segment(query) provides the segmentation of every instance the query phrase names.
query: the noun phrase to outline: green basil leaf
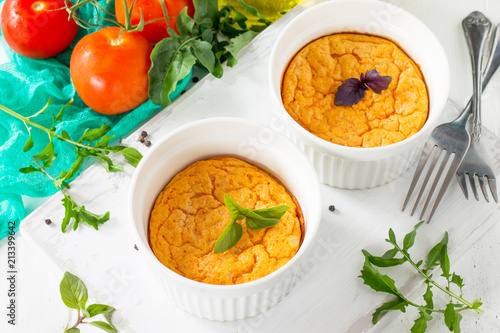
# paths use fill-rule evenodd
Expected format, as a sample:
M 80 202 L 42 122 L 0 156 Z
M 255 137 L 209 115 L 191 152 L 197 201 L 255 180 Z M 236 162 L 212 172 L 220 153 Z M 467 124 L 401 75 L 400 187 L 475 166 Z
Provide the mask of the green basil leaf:
M 286 212 L 290 209 L 290 207 L 286 205 L 280 205 L 278 206 L 261 209 L 259 209 L 253 210 L 253 213 L 258 215 L 259 216 L 266 219 L 281 219 Z
M 376 309 L 372 316 L 372 323 L 375 324 L 377 323 L 381 315 L 389 311 L 398 310 L 402 312 L 406 312 L 406 307 L 409 303 L 405 300 L 401 298 L 396 298 L 395 300 L 388 302 L 384 303 L 383 305 Z
M 34 144 L 31 133 L 29 133 L 29 137 L 23 148 L 23 152 L 27 152 L 28 151 L 32 148 L 33 148 Z
M 36 172 L 40 172 L 41 170 L 30 165 L 30 166 L 19 169 L 19 172 L 27 174 Z
M 219 253 L 224 252 L 228 250 L 237 244 L 237 243 L 241 238 L 243 233 L 242 226 L 233 219 L 226 227 L 217 240 L 214 247 L 214 253 Z
M 448 243 L 448 233 L 446 232 L 442 240 L 431 249 L 427 257 L 426 264 L 427 267 L 426 270 L 427 271 L 431 269 L 438 263 L 441 254 L 441 250 L 444 245 Z
M 203 66 L 211 73 L 216 77 L 220 78 L 220 76 L 215 76 L 221 74 L 221 73 L 215 71 L 216 63 L 216 59 L 214 54 L 212 51 L 212 45 L 208 42 L 200 40 L 193 40 L 190 44 L 193 50 L 193 52 L 197 59 L 201 64 Z
M 107 314 L 112 312 L 116 309 L 112 307 L 107 305 L 99 304 L 92 304 L 87 307 L 87 309 L 86 309 L 89 314 L 89 317 L 93 317 L 100 314 Z
M 61 297 L 65 305 L 69 308 L 79 310 L 84 309 L 88 298 L 87 290 L 85 286 L 81 280 L 77 277 L 69 272 L 65 272 L 64 276 L 60 284 L 60 291 Z
M 224 200 L 225 204 L 229 211 L 232 220 L 243 220 L 247 214 L 248 215 L 251 212 L 251 211 L 252 210 L 241 207 L 238 203 L 237 205 L 236 201 L 229 196 L 225 194 L 224 195 Z
M 248 216 L 246 216 L 246 225 L 249 229 L 253 230 L 257 230 L 271 227 L 279 223 L 281 219 L 266 219 L 256 218 Z
M 70 328 L 66 330 L 65 329 L 64 333 L 80 333 L 80 329 L 78 328 Z
M 414 244 L 415 239 L 417 230 L 422 224 L 424 222 L 422 221 L 417 224 L 414 227 L 413 231 L 405 235 L 403 243 L 403 251 L 408 251 Z
M 94 141 L 99 139 L 105 135 L 110 129 L 111 131 L 111 127 L 105 123 L 103 123 L 101 127 L 92 129 L 85 132 L 82 137 L 81 140 Z
M 431 314 L 427 311 L 424 309 L 420 309 L 419 314 L 420 312 L 420 316 L 416 319 L 414 324 L 410 330 L 411 333 L 423 333 L 426 331 L 427 327 L 427 322 L 431 320 L 432 318 Z
M 109 324 L 105 322 L 101 321 L 94 321 L 92 322 L 88 322 L 88 324 L 99 328 L 109 333 L 114 333 L 119 332 L 115 329 Z
M 37 161 L 43 161 L 50 158 L 54 153 L 54 146 L 52 142 L 52 140 L 41 152 L 36 155 L 33 156 L 33 159 Z
M 125 158 L 129 164 L 133 166 L 133 167 L 137 167 L 143 156 L 142 155 L 139 151 L 134 148 L 130 147 L 125 147 L 119 151 Z
M 90 317 L 90 316 L 89 312 L 85 309 L 81 309 L 82 311 L 82 315 L 83 313 L 84 318 L 89 319 Z
M 406 262 L 408 260 L 405 258 L 385 258 L 371 255 L 368 251 L 364 250 L 362 250 L 363 255 L 364 254 L 365 258 L 369 260 L 373 265 L 380 267 L 390 267 L 400 265 Z
M 455 315 L 455 309 L 453 303 L 452 304 L 451 302 L 447 304 L 446 307 L 444 315 L 444 320 L 446 325 L 451 332 L 453 329 L 453 323 Z
M 394 280 L 388 276 L 381 273 L 376 269 L 375 269 L 367 258 L 365 258 L 364 265 L 360 276 L 363 280 L 365 284 L 369 286 L 376 291 L 388 293 L 394 295 L 399 298 L 405 298 L 396 286 Z
M 190 40 L 182 40 L 170 37 L 163 40 L 156 44 L 151 54 L 152 64 L 148 74 L 149 78 L 149 89 L 148 93 L 152 102 L 158 105 L 169 105 L 171 102 L 169 95 L 175 90 L 177 83 L 189 74 L 196 62 L 196 58 L 193 54 L 189 44 Z

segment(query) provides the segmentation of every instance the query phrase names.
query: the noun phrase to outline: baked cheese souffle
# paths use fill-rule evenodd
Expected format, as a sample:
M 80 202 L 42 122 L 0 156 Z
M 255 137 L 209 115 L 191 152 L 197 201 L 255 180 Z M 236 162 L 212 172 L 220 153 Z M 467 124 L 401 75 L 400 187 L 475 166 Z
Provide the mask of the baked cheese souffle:
M 327 141 L 337 144 L 352 147 L 380 147 L 401 141 L 418 132 L 426 122 L 429 108 L 429 101 L 425 81 L 418 65 L 393 42 L 387 39 L 371 35 L 354 33 L 339 33 L 320 38 L 308 44 L 297 53 L 288 65 L 282 80 L 282 100 L 285 108 L 294 120 L 311 133 Z M 383 76 L 390 76 L 392 80 L 388 88 L 379 95 L 368 89 L 364 98 L 356 104 L 348 106 L 334 104 L 337 88 L 350 78 L 360 78 L 361 74 L 374 69 Z
M 289 261 L 298 251 L 303 235 L 304 222 L 300 208 L 295 198 L 277 179 L 258 167 L 232 157 L 217 157 L 193 163 L 174 177 L 159 195 L 151 213 L 149 227 L 149 241 L 154 254 L 166 267 L 187 278 L 208 284 L 231 285 L 252 281 L 263 277 L 277 270 Z M 221 253 L 214 253 L 214 244 L 232 218 L 224 202 L 225 193 L 244 208 L 257 209 L 286 205 L 290 207 L 276 226 L 264 229 L 252 230 L 246 227 L 244 221 L 236 221 L 242 225 L 243 236 L 233 248 Z

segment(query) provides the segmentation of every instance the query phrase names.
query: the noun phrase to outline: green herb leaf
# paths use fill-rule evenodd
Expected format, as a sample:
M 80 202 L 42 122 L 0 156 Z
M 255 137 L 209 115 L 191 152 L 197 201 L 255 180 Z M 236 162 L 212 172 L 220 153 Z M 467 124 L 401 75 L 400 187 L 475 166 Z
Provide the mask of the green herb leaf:
M 453 329 L 453 324 L 455 313 L 456 312 L 454 306 L 451 302 L 447 304 L 444 315 L 444 320 L 446 325 L 451 332 Z
M 431 291 L 432 285 L 428 282 L 430 281 L 426 281 L 427 285 L 427 287 L 426 291 L 423 296 L 424 302 L 425 300 L 427 307 L 430 309 L 434 309 L 433 296 L 432 289 Z
M 84 206 L 78 206 L 66 193 L 62 200 L 65 211 L 65 216 L 61 225 L 62 232 L 66 232 L 68 226 L 72 219 L 74 219 L 73 224 L 73 228 L 75 231 L 80 223 L 86 223 L 98 230 L 99 225 L 103 224 L 109 220 L 109 211 L 102 215 L 95 214 L 90 212 L 86 210 Z
M 397 244 L 396 237 L 394 232 L 391 227 L 391 229 L 389 229 L 389 241 L 393 243 L 393 245 L 396 245 Z
M 453 332 L 455 333 L 459 333 L 461 332 L 460 327 L 460 323 L 462 319 L 462 315 L 458 312 L 455 312 L 453 322 Z
M 258 33 L 253 31 L 249 30 L 231 39 L 231 44 L 225 49 L 236 59 L 237 54 L 250 42 L 258 35 Z M 237 63 L 235 63 L 230 66 L 233 67 L 231 66 Z
M 156 44 L 151 54 L 152 64 L 148 74 L 149 76 L 149 96 L 153 103 L 160 105 L 169 105 L 171 102 L 169 95 L 175 90 L 177 83 L 189 74 L 196 62 L 196 58 L 192 52 L 189 44 L 194 38 L 187 37 L 183 40 L 171 37 L 163 40 Z
M 26 152 L 30 150 L 34 145 L 34 144 L 31 133 L 29 133 L 29 137 L 23 148 L 23 152 Z
M 88 322 L 88 324 L 99 328 L 109 333 L 116 333 L 117 331 L 117 330 L 107 323 L 102 321 L 94 321 L 92 322 Z
M 244 208 L 237 204 L 236 201 L 229 196 L 225 194 L 224 197 L 224 202 L 230 213 L 231 219 L 236 220 L 243 220 L 245 217 L 245 215 L 249 214 L 252 210 Z
M 396 298 L 395 300 L 388 302 L 384 303 L 383 305 L 376 309 L 372 316 L 372 324 L 376 324 L 380 318 L 380 316 L 386 312 L 396 310 L 398 310 L 402 312 L 406 312 L 406 307 L 409 303 L 405 300 L 401 298 Z
M 137 166 L 143 157 L 141 153 L 134 148 L 130 147 L 125 147 L 119 151 L 125 158 L 129 164 L 133 166 L 133 167 L 137 167 Z
M 373 265 L 380 267 L 390 267 L 400 265 L 406 262 L 406 258 L 388 258 L 388 259 L 371 255 L 368 251 L 364 250 L 362 250 L 363 255 L 364 254 L 365 258 L 369 260 Z
M 441 269 L 443 273 L 442 276 L 449 280 L 450 276 L 450 265 L 449 258 L 447 252 L 447 246 L 448 245 L 444 244 L 440 252 L 440 263 Z
M 452 275 L 451 282 L 458 286 L 460 289 L 461 291 L 464 285 L 463 283 L 463 279 L 458 275 L 454 273 Z
M 216 70 L 216 66 L 217 60 L 212 50 L 212 44 L 206 41 L 198 40 L 193 40 L 190 44 L 193 50 L 193 52 L 199 62 L 213 75 L 219 78 L 222 76 L 222 72 Z M 210 31 L 209 29 L 205 31 Z
M 382 258 L 387 259 L 389 259 L 394 258 L 397 253 L 398 255 L 398 251 L 397 248 L 393 248 L 393 249 L 386 251 L 382 256 Z
M 214 253 L 219 253 L 224 252 L 236 245 L 241 238 L 243 233 L 242 226 L 234 220 L 231 220 L 217 240 L 214 247 Z
M 476 299 L 473 303 L 471 308 L 474 309 L 478 309 L 483 303 L 477 300 Z
M 64 276 L 60 284 L 60 289 L 61 297 L 65 305 L 69 308 L 79 310 L 84 309 L 88 298 L 87 290 L 85 286 L 81 280 L 77 277 L 69 272 L 65 272 Z
M 208 28 L 212 28 L 217 21 L 218 23 L 217 17 L 219 13 L 218 4 L 218 0 L 194 0 L 195 13 L 194 18 L 198 25 L 203 26 Z
M 190 35 L 193 34 L 193 30 L 195 26 L 195 22 L 192 18 L 188 16 L 187 11 L 187 7 L 184 7 L 177 17 L 176 24 L 176 26 L 180 34 L 186 34 Z
M 19 169 L 20 172 L 23 173 L 27 174 L 36 172 L 40 172 L 41 170 L 30 165 L 30 166 Z
M 381 273 L 376 269 L 375 269 L 367 258 L 365 258 L 365 262 L 363 268 L 361 272 L 361 277 L 366 285 L 370 286 L 375 291 L 388 293 L 394 295 L 399 298 L 405 299 L 403 295 L 395 285 L 394 280 L 388 276 Z
M 102 137 L 111 130 L 111 127 L 105 123 L 103 123 L 101 127 L 92 129 L 85 132 L 82 137 L 81 140 L 94 141 L 99 139 Z
M 427 257 L 426 266 L 427 266 L 426 271 L 433 268 L 438 262 L 441 255 L 441 251 L 444 245 L 448 244 L 448 233 L 446 232 L 442 240 L 431 249 Z
M 415 226 L 412 232 L 408 233 L 404 238 L 403 245 L 403 251 L 408 251 L 414 244 L 415 239 L 417 230 L 420 225 L 422 225 L 423 221 L 422 221 L 416 225 Z
M 70 328 L 68 329 L 67 329 L 63 332 L 66 333 L 80 333 L 80 329 L 78 328 Z
M 104 168 L 109 172 L 113 172 L 124 171 L 124 170 L 123 166 L 119 165 L 114 165 L 111 159 L 108 157 L 102 154 L 96 154 L 96 158 L 100 161 Z
M 424 309 L 420 309 L 419 312 L 420 316 L 416 319 L 414 324 L 410 330 L 411 333 L 422 333 L 426 331 L 427 327 L 427 322 L 431 320 L 432 318 L 431 314 Z
M 54 146 L 52 142 L 52 140 L 41 152 L 33 156 L 33 159 L 37 161 L 43 161 L 50 158 L 54 153 Z
M 86 309 L 89 314 L 89 317 L 93 317 L 100 314 L 107 314 L 112 312 L 116 309 L 112 307 L 107 305 L 99 304 L 92 304 L 87 307 L 87 309 Z

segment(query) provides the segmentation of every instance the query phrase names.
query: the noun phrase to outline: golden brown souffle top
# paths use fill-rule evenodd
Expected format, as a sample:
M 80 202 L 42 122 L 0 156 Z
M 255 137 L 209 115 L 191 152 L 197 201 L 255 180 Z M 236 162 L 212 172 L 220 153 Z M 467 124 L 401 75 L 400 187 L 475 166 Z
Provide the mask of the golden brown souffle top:
M 190 279 L 210 284 L 227 285 L 238 284 L 258 279 L 272 273 L 285 264 L 296 254 L 301 243 L 303 222 L 300 208 L 295 199 L 279 181 L 261 169 L 235 158 L 227 157 L 219 157 L 196 162 L 177 174 L 168 184 L 158 197 L 151 214 L 149 228 L 150 244 L 155 255 L 164 265 L 173 271 Z M 253 209 L 265 208 L 285 204 L 290 207 L 278 224 L 270 228 L 255 230 L 248 229 L 243 221 L 237 221 L 242 225 L 243 235 L 239 242 L 231 249 L 222 253 L 214 253 L 213 249 L 216 241 L 230 221 L 230 214 L 224 203 L 224 194 L 228 195 L 243 207 Z
M 340 33 L 320 38 L 305 46 L 291 61 L 285 72 L 282 83 L 282 99 L 285 108 L 294 120 L 311 133 L 323 139 L 336 144 L 353 147 L 378 147 L 402 141 L 419 131 L 425 123 L 428 113 L 428 96 L 424 79 L 418 66 L 394 43 L 386 39 L 370 35 L 351 33 Z M 392 76 L 392 81 L 387 89 L 379 95 L 368 89 L 365 96 L 358 104 L 351 106 L 336 106 L 334 100 L 337 89 L 347 78 L 360 78 L 360 74 L 375 69 L 383 76 Z

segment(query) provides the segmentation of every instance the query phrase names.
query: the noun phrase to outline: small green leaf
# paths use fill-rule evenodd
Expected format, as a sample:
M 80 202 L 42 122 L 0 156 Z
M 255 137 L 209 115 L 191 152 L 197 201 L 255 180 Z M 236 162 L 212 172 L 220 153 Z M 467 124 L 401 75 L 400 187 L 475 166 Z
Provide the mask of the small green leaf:
M 88 322 L 88 324 L 99 328 L 109 333 L 115 333 L 118 331 L 115 329 L 109 324 L 105 322 L 101 321 L 94 321 L 92 322 Z
M 231 43 L 230 45 L 226 47 L 226 49 L 232 56 L 236 58 L 237 54 L 251 41 L 256 37 L 258 33 L 249 30 L 231 39 Z
M 442 276 L 449 280 L 450 276 L 450 265 L 449 258 L 447 252 L 447 246 L 448 245 L 444 244 L 440 252 L 440 263 L 441 269 L 443 273 Z
M 255 218 L 247 216 L 245 222 L 247 227 L 252 230 L 257 230 L 272 227 L 279 223 L 281 221 L 278 219 L 263 219 Z
M 231 221 L 226 227 L 217 240 L 214 247 L 214 253 L 219 253 L 224 252 L 236 245 L 241 238 L 243 233 L 242 226 L 234 220 Z
M 371 255 L 368 251 L 364 250 L 362 250 L 363 255 L 364 254 L 365 258 L 369 260 L 373 265 L 380 267 L 390 267 L 400 265 L 406 262 L 408 260 L 405 258 L 392 258 L 386 259 L 382 257 L 379 257 Z
M 50 167 L 53 163 L 57 157 L 57 154 L 55 154 L 53 155 L 47 159 L 43 161 L 43 167 L 46 168 Z
M 426 263 L 427 269 L 426 267 L 426 271 L 430 270 L 433 267 L 438 263 L 441 254 L 441 250 L 444 245 L 447 244 L 448 240 L 448 233 L 446 232 L 442 240 L 431 249 L 427 257 Z
M 410 330 L 411 333 L 423 333 L 426 331 L 427 327 L 427 322 L 431 320 L 432 318 L 431 314 L 427 311 L 426 310 L 421 308 L 422 309 L 419 309 L 420 316 L 416 319 L 414 324 Z
M 38 168 L 36 168 L 30 165 L 30 166 L 19 169 L 19 172 L 27 174 L 37 172 L 38 172 L 42 171 Z
M 98 148 L 104 148 L 108 146 L 109 141 L 115 137 L 113 134 L 113 136 L 109 136 L 105 135 L 96 143 L 95 147 Z
M 29 137 L 23 148 L 23 152 L 26 152 L 30 150 L 34 145 L 34 144 L 31 133 L 29 133 Z
M 33 156 L 33 159 L 37 161 L 43 161 L 50 158 L 54 153 L 54 146 L 52 142 L 52 140 L 41 152 L 36 155 Z
M 423 296 L 424 302 L 425 300 L 427 307 L 430 309 L 434 309 L 433 296 L 432 289 L 431 291 L 432 285 L 428 282 L 430 281 L 426 281 L 427 285 L 427 287 L 426 291 Z
M 460 328 L 460 324 L 462 317 L 462 316 L 459 312 L 455 312 L 454 318 L 453 321 L 453 332 L 455 333 L 459 333 L 461 332 Z
M 393 248 L 393 249 L 386 251 L 382 256 L 383 259 L 389 259 L 394 258 L 397 253 L 398 255 L 398 250 L 397 248 Z
M 365 262 L 360 276 L 363 280 L 365 284 L 369 286 L 376 291 L 388 293 L 394 295 L 399 298 L 405 298 L 396 286 L 394 280 L 388 276 L 381 273 L 371 265 L 370 261 L 365 257 Z
M 380 318 L 380 316 L 386 312 L 394 310 L 398 310 L 402 312 L 406 312 L 406 307 L 409 303 L 407 301 L 401 298 L 396 298 L 395 300 L 388 302 L 385 303 L 374 311 L 372 318 L 372 324 L 376 324 Z
M 85 132 L 80 140 L 94 141 L 99 139 L 102 137 L 111 130 L 111 127 L 107 124 L 105 123 L 104 122 L 100 128 L 96 128 L 86 131 Z
M 408 251 L 414 244 L 415 239 L 417 230 L 420 225 L 422 225 L 423 221 L 422 221 L 415 225 L 413 231 L 405 235 L 403 243 L 403 251 Z
M 73 229 L 76 230 L 80 223 L 86 223 L 91 226 L 98 230 L 99 225 L 103 224 L 109 220 L 109 211 L 101 215 L 95 214 L 86 210 L 84 206 L 79 206 L 66 194 L 62 200 L 65 211 L 65 215 L 62 222 L 61 227 L 62 232 L 66 232 L 68 226 L 73 218 Z
M 463 281 L 463 280 L 460 276 L 454 273 L 452 275 L 451 282 L 458 286 L 460 289 L 461 291 L 464 286 Z
M 68 140 L 71 140 L 70 135 L 64 130 L 61 131 L 61 135 L 64 139 Z
M 92 304 L 87 307 L 87 309 L 86 309 L 89 314 L 89 317 L 93 317 L 100 314 L 107 314 L 112 312 L 116 309 L 112 307 L 107 305 L 99 304 Z
M 101 163 L 108 173 L 109 172 L 115 172 L 124 171 L 124 170 L 123 166 L 119 165 L 114 165 L 111 159 L 108 157 L 100 153 L 96 155 L 96 157 Z
M 389 230 L 389 238 L 390 242 L 394 243 L 392 244 L 397 244 L 396 237 L 394 232 L 391 227 Z
M 450 331 L 453 331 L 453 323 L 455 314 L 456 312 L 453 303 L 447 303 L 444 315 L 444 320 L 446 325 Z
M 66 330 L 65 329 L 64 333 L 80 333 L 80 329 L 78 328 L 70 328 Z
M 236 203 L 236 201 L 226 194 L 224 194 L 224 202 L 230 213 L 231 219 L 236 220 L 242 220 L 244 219 L 246 214 L 249 214 L 250 210 L 242 207 Z
M 68 180 L 74 177 L 75 175 L 80 169 L 83 163 L 84 159 L 84 157 L 80 155 L 78 155 L 75 161 L 71 167 L 68 171 L 62 171 L 59 177 L 62 181 Z
M 222 74 L 215 71 L 216 65 L 216 59 L 214 54 L 212 50 L 212 45 L 208 42 L 200 40 L 193 40 L 190 44 L 193 50 L 193 52 L 197 59 L 201 64 L 204 67 L 211 73 L 215 76 L 220 74 Z M 217 77 L 221 78 L 220 76 L 216 76 Z
M 85 309 L 81 309 L 82 313 L 84 317 L 84 318 L 89 319 L 90 317 L 90 316 L 89 312 Z
M 194 19 L 198 25 L 203 26 L 209 28 L 213 27 L 213 22 L 218 22 L 217 17 L 219 12 L 218 5 L 218 0 L 194 0 L 193 3 L 195 8 L 195 12 Z
M 259 22 L 263 23 L 267 26 L 269 26 L 272 22 L 268 20 L 258 12 L 258 11 L 255 7 L 248 5 L 242 0 L 240 0 L 240 2 L 245 10 L 246 11 L 251 14 L 258 17 L 259 18 Z
M 258 215 L 263 218 L 268 219 L 281 219 L 284 215 L 290 208 L 288 205 L 277 205 L 279 206 L 269 207 L 270 208 L 257 209 L 253 210 L 253 213 Z
M 137 167 L 137 166 L 143 157 L 141 153 L 134 148 L 130 147 L 125 147 L 119 151 L 125 158 L 129 164 L 133 166 L 133 167 Z
M 60 291 L 61 297 L 65 305 L 69 308 L 79 310 L 84 309 L 88 298 L 87 291 L 86 287 L 80 279 L 74 275 L 66 271 L 60 285 Z
M 193 34 L 193 30 L 195 26 L 195 22 L 187 13 L 187 7 L 184 7 L 180 13 L 178 15 L 176 21 L 176 26 L 180 34 L 188 35 L 192 35 Z
M 483 303 L 477 300 L 474 300 L 474 301 L 471 308 L 474 309 L 478 309 Z

